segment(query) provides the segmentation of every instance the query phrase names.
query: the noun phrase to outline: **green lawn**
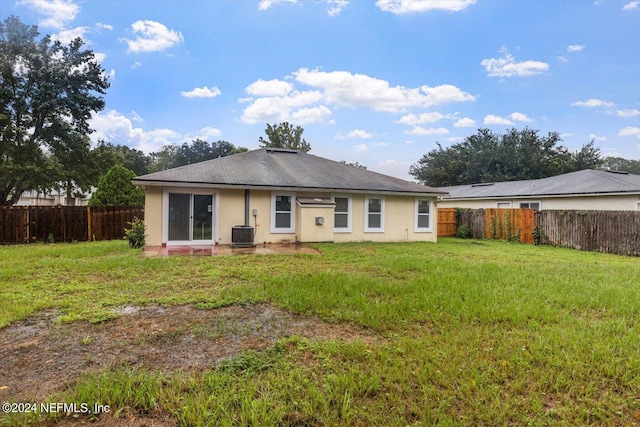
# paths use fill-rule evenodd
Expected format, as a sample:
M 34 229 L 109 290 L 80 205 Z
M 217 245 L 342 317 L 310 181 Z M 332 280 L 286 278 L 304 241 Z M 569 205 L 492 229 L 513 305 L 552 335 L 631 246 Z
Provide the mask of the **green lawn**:
M 292 312 L 317 315 L 330 322 L 348 322 L 369 328 L 382 336 L 381 344 L 349 343 L 338 341 L 312 343 L 293 337 L 262 353 L 248 352 L 214 370 L 196 373 L 167 374 L 137 370 L 114 370 L 85 376 L 72 391 L 56 400 L 109 403 L 114 408 L 128 407 L 143 413 L 152 409 L 169 414 L 185 425 L 434 425 L 630 425 L 640 423 L 640 259 L 502 242 L 443 239 L 439 243 L 357 244 L 317 244 L 323 255 L 303 255 L 143 258 L 123 241 L 0 247 L 0 328 L 45 308 L 59 308 L 63 321 L 104 321 L 113 316 L 113 306 L 156 303 L 166 305 L 194 303 L 203 308 L 266 301 Z M 11 422 L 34 420 L 29 418 L 11 418 Z

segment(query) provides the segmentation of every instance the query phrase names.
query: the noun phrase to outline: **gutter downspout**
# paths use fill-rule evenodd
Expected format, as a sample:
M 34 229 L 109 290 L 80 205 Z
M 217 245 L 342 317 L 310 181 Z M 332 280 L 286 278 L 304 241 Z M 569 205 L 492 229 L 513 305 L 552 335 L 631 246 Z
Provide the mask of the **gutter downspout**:
M 249 218 L 250 218 L 249 212 L 250 206 L 250 191 L 249 189 L 245 189 L 245 220 L 244 224 L 247 228 L 248 227 L 250 226 L 250 222 Z

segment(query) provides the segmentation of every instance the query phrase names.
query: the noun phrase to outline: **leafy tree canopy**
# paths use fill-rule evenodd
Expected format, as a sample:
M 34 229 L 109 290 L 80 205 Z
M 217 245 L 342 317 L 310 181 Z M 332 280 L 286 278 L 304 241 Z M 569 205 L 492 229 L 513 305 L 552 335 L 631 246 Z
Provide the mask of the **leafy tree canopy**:
M 136 176 L 134 172 L 116 163 L 100 180 L 96 190 L 91 197 L 89 201 L 89 206 L 139 206 L 144 204 L 144 191 L 135 185 L 130 181 Z
M 422 183 L 431 186 L 444 186 L 543 178 L 578 170 L 598 167 L 602 162 L 599 149 L 594 146 L 594 140 L 586 144 L 579 151 L 572 153 L 567 148 L 557 145 L 561 140 L 557 133 L 552 132 L 545 136 L 540 136 L 537 130 L 526 128 L 519 131 L 514 128 L 502 135 L 494 133 L 487 129 L 479 129 L 476 134 L 468 137 L 462 142 L 453 145 L 445 149 L 438 143 L 438 148 L 426 154 L 410 168 L 410 174 Z
M 149 173 L 149 171 L 151 160 L 150 156 L 139 150 L 122 145 L 114 145 L 110 143 L 104 143 L 104 148 L 112 153 L 114 160 L 113 164 L 119 164 L 132 171 L 138 176 Z
M 630 160 L 619 157 L 606 157 L 603 162 L 602 165 L 603 168 L 611 170 L 624 171 L 634 174 L 640 175 L 640 160 Z
M 93 161 L 90 154 L 91 149 L 86 137 L 91 131 L 88 122 L 93 113 L 104 109 L 103 96 L 109 86 L 104 70 L 98 64 L 92 51 L 83 49 L 82 39 L 78 38 L 66 45 L 47 36 L 40 38 L 37 27 L 25 25 L 14 15 L 0 22 L 0 205 L 11 205 L 16 203 L 22 193 L 28 190 L 50 188 L 60 185 L 65 187 L 85 189 L 92 184 L 85 167 L 91 167 L 90 163 L 77 163 Z
M 340 163 L 356 167 L 362 169 L 366 170 L 367 168 L 368 167 L 363 164 L 358 163 L 360 162 L 348 162 L 344 160 L 343 159 Z
M 265 130 L 268 140 L 266 140 L 262 137 L 259 138 L 260 147 L 286 148 L 300 151 L 305 153 L 311 151 L 311 145 L 302 138 L 303 128 L 299 126 L 294 127 L 285 121 L 279 124 L 267 124 L 267 128 Z
M 247 148 L 242 147 L 238 147 L 226 141 L 219 141 L 211 143 L 200 139 L 195 139 L 191 144 L 185 143 L 181 145 L 167 145 L 157 152 L 151 154 L 150 159 L 149 171 L 159 171 L 213 159 L 247 151 Z

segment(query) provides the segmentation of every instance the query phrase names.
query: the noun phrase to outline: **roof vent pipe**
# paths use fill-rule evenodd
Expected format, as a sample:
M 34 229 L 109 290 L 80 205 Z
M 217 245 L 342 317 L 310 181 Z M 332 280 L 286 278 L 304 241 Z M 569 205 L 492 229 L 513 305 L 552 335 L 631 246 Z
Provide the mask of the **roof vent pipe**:
M 250 216 L 249 214 L 250 206 L 250 191 L 249 189 L 245 189 L 245 220 L 244 225 L 246 226 L 250 226 L 249 220 Z

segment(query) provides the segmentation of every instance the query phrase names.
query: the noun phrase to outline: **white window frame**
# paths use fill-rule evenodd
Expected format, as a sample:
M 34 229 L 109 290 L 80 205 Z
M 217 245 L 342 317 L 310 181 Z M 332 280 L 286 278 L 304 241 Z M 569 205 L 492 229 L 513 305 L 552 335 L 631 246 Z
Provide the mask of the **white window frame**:
M 204 189 L 200 189 L 176 187 L 166 187 L 163 189 L 162 202 L 162 221 L 161 242 L 168 246 L 185 245 L 208 244 L 218 243 L 219 239 L 219 217 L 220 196 L 218 191 L 214 190 L 209 191 Z M 212 216 L 212 240 L 169 240 L 169 193 L 175 193 L 188 194 L 191 196 L 190 209 L 193 210 L 193 195 L 212 195 Z M 190 224 L 190 229 L 189 234 L 192 235 L 192 224 Z
M 347 227 L 337 227 L 335 221 L 335 217 L 336 213 L 334 210 L 334 233 L 352 233 L 352 197 L 348 195 L 338 194 L 331 197 L 334 202 L 336 198 L 346 198 L 348 202 L 348 206 L 346 214 L 347 216 Z M 339 214 L 345 214 L 344 212 Z
M 273 234 L 290 234 L 295 233 L 295 214 L 296 208 L 295 197 L 295 193 L 283 192 L 272 192 L 271 199 L 271 209 L 270 232 Z M 280 227 L 276 227 L 276 196 L 287 196 L 291 198 L 290 227 L 286 228 Z
M 537 211 L 543 210 L 542 209 L 542 205 L 541 201 L 537 200 L 533 200 L 529 201 L 522 201 L 518 202 L 519 209 L 523 207 L 521 205 L 525 203 L 527 204 L 536 203 L 538 204 L 538 208 Z M 532 207 L 531 209 L 533 209 Z
M 364 233 L 385 233 L 385 200 L 384 196 L 366 196 L 364 200 Z M 380 199 L 381 201 L 380 224 L 380 228 L 369 228 L 369 199 Z
M 432 226 L 433 222 L 434 206 L 432 199 L 424 198 L 415 198 L 414 219 L 414 232 L 418 233 L 423 232 L 432 232 L 433 228 Z M 427 201 L 429 204 L 429 214 L 420 214 L 418 211 L 420 201 Z M 419 227 L 419 215 L 428 215 L 429 218 L 427 227 Z
M 508 201 L 510 202 L 497 202 L 497 208 L 508 208 L 506 209 L 512 208 L 512 202 Z M 500 205 L 509 205 L 507 206 L 501 207 Z

